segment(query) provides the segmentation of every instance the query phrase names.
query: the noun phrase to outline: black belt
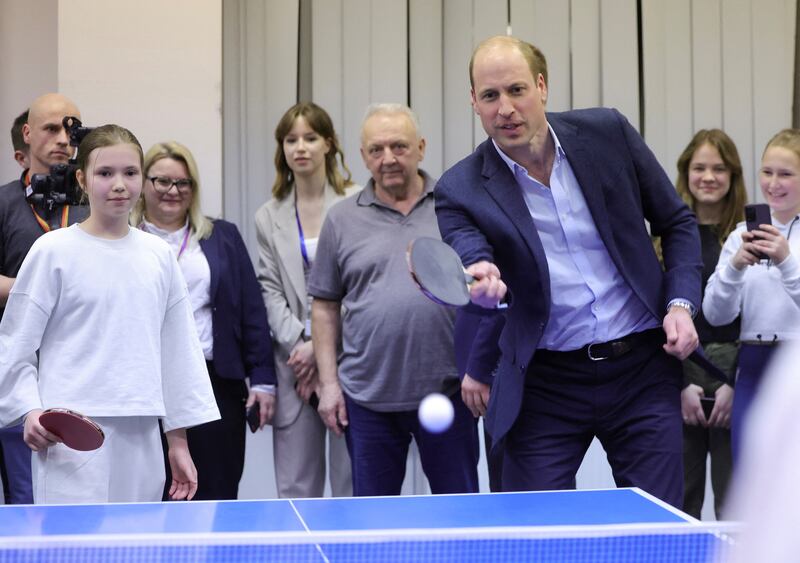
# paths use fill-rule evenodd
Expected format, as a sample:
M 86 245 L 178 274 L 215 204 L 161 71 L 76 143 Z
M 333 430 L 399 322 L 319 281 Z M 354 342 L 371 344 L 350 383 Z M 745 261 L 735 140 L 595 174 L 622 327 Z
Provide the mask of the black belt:
M 624 337 L 606 342 L 590 344 L 576 350 L 558 351 L 543 349 L 537 350 L 537 354 L 553 355 L 568 359 L 599 361 L 618 358 L 644 344 L 650 344 L 665 340 L 664 333 L 660 327 L 648 330 L 630 334 Z

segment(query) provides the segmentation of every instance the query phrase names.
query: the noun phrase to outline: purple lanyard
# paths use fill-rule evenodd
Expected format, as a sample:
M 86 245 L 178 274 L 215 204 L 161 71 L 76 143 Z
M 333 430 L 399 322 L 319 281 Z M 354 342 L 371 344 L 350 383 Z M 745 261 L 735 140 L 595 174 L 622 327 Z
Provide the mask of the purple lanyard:
M 306 268 L 310 267 L 310 263 L 306 246 L 305 241 L 304 235 L 301 223 L 298 210 L 296 205 L 295 210 L 296 220 L 299 234 L 300 248 L 304 263 Z

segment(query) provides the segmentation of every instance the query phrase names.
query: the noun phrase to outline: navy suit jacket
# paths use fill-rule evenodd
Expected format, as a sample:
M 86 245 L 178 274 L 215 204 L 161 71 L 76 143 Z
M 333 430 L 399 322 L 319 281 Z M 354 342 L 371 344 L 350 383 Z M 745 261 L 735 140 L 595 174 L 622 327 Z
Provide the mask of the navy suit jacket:
M 671 298 L 684 298 L 699 307 L 702 266 L 698 233 L 694 216 L 678 196 L 669 179 L 641 137 L 620 113 L 611 109 L 597 108 L 547 114 L 547 120 L 555 132 L 578 181 L 600 236 L 618 270 L 637 296 L 657 319 L 661 319 Z M 496 263 L 509 290 L 510 302 L 499 344 L 501 355 L 486 418 L 488 430 L 498 442 L 512 426 L 520 410 L 525 375 L 532 361 L 549 315 L 551 289 L 545 252 L 519 187 L 508 167 L 498 154 L 491 141 L 487 139 L 469 156 L 444 173 L 438 182 L 435 193 L 437 218 L 443 239 L 457 251 L 466 266 L 484 260 Z M 649 222 L 653 236 L 662 236 L 664 268 L 660 267 L 644 220 Z
M 454 342 L 455 360 L 460 380 L 465 374 L 469 374 L 471 378 L 488 385 L 492 386 L 497 363 L 500 355 L 497 343 L 505 322 L 504 314 L 489 315 L 462 307 L 457 310 L 454 325 Z
M 216 220 L 210 237 L 199 242 L 210 268 L 210 289 L 213 329 L 213 364 L 218 376 L 230 379 L 249 379 L 251 384 L 277 384 L 273 360 L 272 345 L 265 307 L 254 269 L 243 240 L 236 226 L 224 220 Z

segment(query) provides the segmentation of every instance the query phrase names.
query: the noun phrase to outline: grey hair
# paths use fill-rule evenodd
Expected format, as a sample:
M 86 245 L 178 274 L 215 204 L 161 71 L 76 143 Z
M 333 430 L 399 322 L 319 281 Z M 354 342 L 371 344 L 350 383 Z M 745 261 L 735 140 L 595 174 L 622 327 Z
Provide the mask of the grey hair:
M 418 117 L 413 110 L 404 104 L 394 103 L 375 103 L 369 105 L 363 118 L 361 127 L 362 131 L 364 125 L 368 119 L 377 114 L 402 114 L 408 117 L 414 128 L 417 137 L 421 138 L 421 131 Z

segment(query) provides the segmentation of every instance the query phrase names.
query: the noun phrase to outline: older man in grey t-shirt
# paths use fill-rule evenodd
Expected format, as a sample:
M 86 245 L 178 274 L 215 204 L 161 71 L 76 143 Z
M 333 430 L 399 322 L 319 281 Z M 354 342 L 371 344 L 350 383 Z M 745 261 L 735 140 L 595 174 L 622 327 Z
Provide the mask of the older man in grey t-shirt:
M 352 465 L 354 495 L 358 496 L 399 494 L 404 477 L 408 447 L 412 435 L 417 443 L 424 470 L 434 493 L 476 492 L 478 444 L 475 421 L 461 400 L 453 349 L 453 312 L 428 301 L 413 284 L 404 259 L 408 243 L 419 236 L 439 237 L 433 202 L 434 180 L 418 167 L 424 155 L 425 141 L 419 134 L 416 117 L 406 106 L 383 104 L 370 107 L 362 127 L 362 158 L 373 176 L 362 192 L 332 207 L 325 220 L 308 286 L 312 297 L 312 334 L 320 381 L 320 413 L 326 425 L 337 433 L 345 432 Z M 420 427 L 416 413 L 421 399 L 431 392 L 444 392 L 454 401 L 455 419 L 450 429 L 441 434 L 432 434 Z M 337 344 L 341 335 L 342 349 L 337 361 Z

